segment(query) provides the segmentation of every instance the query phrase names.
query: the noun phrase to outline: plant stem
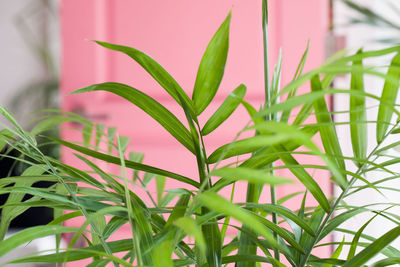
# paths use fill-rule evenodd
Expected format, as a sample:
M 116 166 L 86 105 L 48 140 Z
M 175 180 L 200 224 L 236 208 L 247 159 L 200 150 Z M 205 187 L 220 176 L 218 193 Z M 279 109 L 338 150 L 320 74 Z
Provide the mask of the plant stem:
M 271 106 L 272 102 L 271 88 L 269 85 L 269 64 L 268 41 L 268 0 L 262 0 L 262 20 L 263 36 L 264 68 L 264 72 L 265 94 L 265 106 Z M 271 204 L 275 205 L 277 204 L 276 199 L 276 193 L 275 186 L 271 184 L 270 189 Z M 274 224 L 278 225 L 277 215 L 274 211 L 272 214 L 272 220 Z M 275 259 L 279 261 L 280 257 L 278 249 L 274 248 L 274 255 Z M 270 113 L 264 120 L 270 120 L 275 119 Z M 274 164 L 269 164 L 269 170 L 270 174 L 273 174 L 272 168 Z M 275 232 L 274 235 L 275 239 L 277 239 L 277 235 Z

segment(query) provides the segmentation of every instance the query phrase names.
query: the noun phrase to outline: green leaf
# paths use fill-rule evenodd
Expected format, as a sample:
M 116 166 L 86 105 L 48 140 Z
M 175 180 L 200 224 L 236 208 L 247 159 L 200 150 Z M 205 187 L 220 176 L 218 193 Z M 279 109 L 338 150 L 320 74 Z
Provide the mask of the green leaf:
M 87 258 L 93 257 L 93 253 L 90 252 L 94 250 L 104 252 L 104 248 L 100 245 L 92 246 L 80 249 L 71 249 L 67 252 L 63 252 L 46 255 L 34 256 L 29 256 L 25 258 L 13 260 L 12 262 L 15 263 L 41 262 L 45 262 L 52 263 L 61 262 L 68 261 L 66 262 L 81 260 Z M 123 239 L 118 241 L 108 242 L 107 244 L 112 252 L 115 253 L 124 251 L 128 251 L 132 249 L 132 239 Z
M 186 194 L 183 194 L 178 201 L 174 207 L 170 215 L 166 224 L 165 225 L 165 229 L 167 229 L 178 219 L 184 216 L 190 199 L 190 195 Z
M 381 260 L 377 262 L 370 266 L 373 267 L 380 267 L 396 265 L 400 264 L 400 257 L 392 257 L 394 258 L 389 258 Z
M 196 244 L 199 248 L 203 255 L 205 255 L 206 249 L 206 242 L 203 235 L 201 228 L 192 217 L 180 217 L 173 222 L 173 224 L 180 228 L 188 235 L 192 237 L 196 240 Z
M 91 137 L 92 135 L 93 125 L 86 125 L 82 130 L 83 144 L 87 147 L 91 146 L 90 145 Z
M 338 259 L 343 249 L 344 244 L 345 240 L 345 237 L 343 237 L 342 242 L 340 244 L 333 253 L 331 257 L 329 258 L 334 260 L 337 259 Z M 329 264 L 326 264 L 322 265 L 322 267 L 332 267 L 335 265 Z
M 241 262 L 249 262 L 256 263 L 254 262 L 260 263 L 258 262 L 270 263 L 274 265 L 272 266 L 285 267 L 287 266 L 283 264 L 278 261 L 272 257 L 263 257 L 255 255 L 234 255 L 230 256 L 226 256 L 222 258 L 222 263 L 225 264 Z
M 199 183 L 187 177 L 157 168 L 143 164 L 138 163 L 126 160 L 125 161 L 126 167 L 137 170 L 139 170 L 164 176 L 186 183 L 195 187 L 200 187 Z M 89 149 L 54 137 L 50 137 L 48 138 L 60 144 L 82 153 L 89 156 L 111 163 L 120 165 L 121 161 L 119 157 L 116 157 L 95 151 Z
M 364 230 L 369 224 L 371 222 L 379 215 L 379 213 L 375 215 L 362 226 L 357 232 L 354 236 L 352 241 L 351 246 L 348 253 L 347 260 L 349 260 L 354 257 L 354 256 L 356 252 L 357 246 L 358 248 L 358 243 L 362 233 Z
M 154 178 L 156 178 L 156 182 L 157 196 L 157 203 L 161 203 L 160 202 L 162 199 L 164 191 L 165 185 L 166 180 L 164 176 L 160 176 L 158 175 Z
M 211 176 L 217 176 L 230 181 L 237 181 L 241 180 L 250 182 L 256 184 L 261 184 L 259 185 L 267 184 L 280 185 L 284 184 L 293 183 L 293 181 L 289 179 L 269 174 L 266 170 L 256 170 L 248 168 L 243 167 L 239 167 L 233 168 L 225 167 L 218 169 L 212 170 L 210 173 Z
M 282 206 L 270 204 L 264 204 L 246 203 L 245 206 L 248 207 L 261 209 L 268 212 L 272 213 L 273 212 L 277 214 L 286 220 L 290 220 L 297 224 L 299 226 L 312 236 L 316 236 L 314 232 L 305 221 L 294 213 L 294 212 L 287 208 Z
M 357 158 L 363 159 L 366 157 L 367 143 L 367 123 L 356 123 L 354 124 L 350 124 L 351 141 L 353 149 L 354 155 Z M 350 122 L 363 122 L 367 120 L 366 115 L 365 98 L 361 96 L 351 95 L 350 96 Z M 364 92 L 364 81 L 362 73 L 352 73 L 351 78 L 351 90 L 356 90 Z M 362 60 L 355 60 L 352 65 L 358 65 L 362 66 Z M 362 53 L 362 50 L 359 50 L 357 54 Z
M 30 207 L 16 207 L 10 206 L 12 207 L 5 207 L 1 210 L 0 231 L 0 239 L 1 241 L 4 237 L 12 220 L 27 210 Z M 42 175 L 47 169 L 47 165 L 36 164 L 38 165 L 33 165 L 26 169 L 22 174 L 22 176 L 35 176 Z M 25 195 L 24 193 L 18 192 L 11 192 L 8 197 L 5 205 L 12 203 L 21 203 Z M 33 181 L 19 180 L 16 177 L 14 187 L 30 187 L 33 183 Z
M 200 63 L 192 96 L 195 110 L 197 115 L 201 114 L 210 103 L 214 97 L 220 85 L 224 72 L 228 53 L 229 43 L 229 26 L 231 18 L 231 14 L 230 12 L 223 23 L 210 41 Z
M 55 126 L 60 125 L 63 123 L 68 122 L 74 122 L 83 124 L 85 127 L 93 125 L 92 124 L 92 123 L 86 119 L 80 117 L 74 116 L 68 116 L 70 117 L 64 116 L 50 116 L 36 124 L 31 131 L 31 134 L 35 136 L 48 130 Z
M 181 105 L 181 98 L 189 108 L 192 114 L 195 114 L 192 103 L 190 99 L 181 87 L 165 69 L 153 59 L 149 56 L 142 52 L 136 49 L 127 46 L 117 45 L 99 41 L 96 41 L 96 43 L 104 47 L 112 50 L 121 52 L 127 55 L 133 59 L 145 69 L 165 90 L 170 95 L 175 99 L 177 103 Z
M 362 207 L 357 207 L 357 208 L 344 212 L 336 216 L 330 220 L 321 233 L 318 241 L 321 240 L 328 235 L 346 221 L 352 218 L 358 214 L 369 211 L 366 209 Z
M 173 242 L 169 240 L 164 241 L 154 248 L 153 255 L 154 263 L 154 267 L 174 267 L 174 265 L 172 259 L 173 246 Z
M 113 233 L 117 231 L 117 230 L 128 222 L 126 218 L 117 217 L 113 217 L 107 224 L 103 231 L 103 234 L 102 234 L 105 240 L 109 238 Z
M 190 151 L 194 153 L 194 149 L 192 139 L 190 133 L 180 121 L 167 109 L 152 98 L 136 89 L 124 84 L 116 83 L 103 83 L 101 84 L 97 84 L 86 87 L 73 92 L 72 94 L 95 91 L 101 90 L 110 92 L 120 96 L 137 106 L 153 118 L 162 126 L 177 140 L 182 144 Z
M 377 130 L 376 135 L 378 143 L 381 143 L 386 133 L 390 123 L 392 116 L 393 112 L 391 108 L 395 103 L 396 101 L 398 89 L 398 84 L 394 84 L 390 81 L 386 79 L 382 93 L 381 100 L 379 107 L 377 119 L 378 123 L 376 128 Z M 387 74 L 387 75 L 392 76 L 399 81 L 400 77 L 400 53 L 393 58 Z
M 244 167 L 257 168 L 262 168 L 267 165 L 279 159 L 279 154 L 276 153 L 276 149 L 273 147 L 268 147 L 256 152 L 258 154 L 255 156 L 250 158 L 240 165 Z M 292 140 L 291 140 L 280 146 L 285 150 L 279 149 L 277 150 L 281 153 L 292 153 L 295 149 L 299 148 L 302 144 Z M 314 136 L 317 132 L 318 128 L 312 125 L 305 127 L 300 131 L 307 135 Z
M 236 88 L 224 101 L 221 105 L 216 111 L 208 120 L 201 131 L 204 136 L 207 135 L 213 131 L 227 119 L 235 110 L 238 107 L 246 92 L 246 87 L 242 84 Z
M 236 219 L 241 222 L 251 230 L 267 239 L 271 246 L 277 248 L 282 248 L 276 241 L 273 236 L 259 220 L 256 216 L 249 211 L 241 208 L 234 204 L 230 202 L 218 194 L 209 192 L 204 193 L 200 194 L 197 197 L 201 203 L 211 209 L 224 214 L 232 217 Z
M 343 158 L 343 156 L 334 125 L 330 116 L 327 105 L 324 98 L 320 98 L 314 102 L 315 114 L 318 124 L 326 124 L 325 126 L 321 125 L 319 128 L 320 135 L 325 152 L 331 160 L 336 163 L 336 167 L 344 171 L 346 168 Z M 313 92 L 317 91 L 323 91 L 322 85 L 318 75 L 315 75 L 311 80 L 311 88 Z M 344 183 L 340 183 L 340 185 L 343 189 Z M 343 177 L 334 177 L 338 180 Z
M 112 152 L 113 146 L 115 141 L 116 131 L 117 131 L 116 127 L 108 127 L 107 133 L 108 147 L 108 153 L 111 154 Z
M 314 197 L 321 206 L 326 212 L 330 212 L 330 207 L 329 202 L 324 193 L 318 184 L 313 178 L 297 161 L 292 155 L 284 153 L 278 155 L 282 161 L 287 165 L 292 166 L 298 166 L 296 167 L 289 167 L 289 169 L 307 189 Z M 278 149 L 279 151 L 279 146 Z
M 44 226 L 36 226 L 25 229 L 19 232 L 4 240 L 0 241 L 0 257 L 4 256 L 8 252 L 26 243 L 38 238 L 56 234 L 74 232 L 78 230 L 78 228 L 70 227 L 66 227 L 58 225 L 48 225 Z
M 286 138 L 290 140 L 296 141 L 298 143 L 303 145 L 307 148 L 314 154 L 318 156 L 323 159 L 326 163 L 329 170 L 333 173 L 335 180 L 340 186 L 344 188 L 347 183 L 340 170 L 336 165 L 332 163 L 331 159 L 325 154 L 321 152 L 311 139 L 312 136 L 294 126 L 289 125 L 285 123 L 270 121 L 264 121 L 266 122 L 259 123 L 254 126 L 249 128 L 250 130 L 255 129 L 262 133 L 273 133 L 281 138 Z M 285 148 L 281 146 L 277 152 L 284 151 Z M 343 157 L 339 159 L 343 161 Z M 277 143 L 275 146 L 279 147 Z
M 215 163 L 219 160 L 226 159 L 231 157 L 245 154 L 254 152 L 259 149 L 276 144 L 288 141 L 288 136 L 278 135 L 264 136 L 258 135 L 256 136 L 239 140 L 222 146 L 215 150 L 208 158 L 208 163 Z
M 102 136 L 104 135 L 104 131 L 105 125 L 103 124 L 96 124 L 95 127 L 96 131 L 95 148 L 97 150 L 99 149 L 99 145 L 101 141 Z
M 367 262 L 369 260 L 376 255 L 393 241 L 400 235 L 400 226 L 397 226 L 380 237 L 373 242 L 367 247 L 350 260 L 346 262 L 347 263 L 343 265 L 344 267 L 361 266 Z

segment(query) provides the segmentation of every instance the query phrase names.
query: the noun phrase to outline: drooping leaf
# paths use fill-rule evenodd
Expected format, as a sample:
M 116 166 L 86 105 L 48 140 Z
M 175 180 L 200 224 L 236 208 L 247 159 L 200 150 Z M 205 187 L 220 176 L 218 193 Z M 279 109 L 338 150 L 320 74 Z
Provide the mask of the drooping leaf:
M 56 253 L 47 255 L 33 256 L 28 256 L 21 259 L 17 259 L 12 261 L 14 263 L 43 262 L 52 263 L 61 262 L 68 261 L 66 262 L 81 260 L 87 258 L 93 257 L 93 253 L 88 252 L 93 250 L 100 251 L 104 252 L 104 248 L 100 245 L 97 245 L 89 247 L 83 248 L 77 250 L 73 249 L 69 250 L 68 253 L 64 252 Z M 111 251 L 114 253 L 125 251 L 128 251 L 132 249 L 132 239 L 121 239 L 121 240 L 109 242 L 107 243 Z
M 186 183 L 195 187 L 201 186 L 195 181 L 187 177 L 157 168 L 146 165 L 126 160 L 125 159 L 126 167 L 147 172 L 162 175 Z M 121 164 L 121 160 L 117 157 L 116 157 L 95 151 L 86 148 L 54 137 L 50 137 L 48 138 L 60 144 L 82 153 L 89 156 L 106 161 L 107 162 L 115 164 Z
M 231 17 L 231 13 L 229 13 L 227 17 L 213 37 L 209 43 L 200 63 L 193 92 L 192 98 L 195 110 L 197 115 L 201 114 L 210 103 L 214 97 L 220 85 L 224 72 L 228 53 L 229 41 L 229 28 Z
M 0 257 L 3 256 L 10 251 L 26 243 L 38 238 L 56 234 L 61 233 L 67 233 L 74 232 L 78 230 L 78 228 L 70 227 L 66 227 L 58 225 L 48 225 L 44 226 L 36 226 L 25 229 L 15 234 L 4 240 L 0 241 Z
M 133 59 L 138 63 L 159 83 L 166 91 L 169 94 L 181 105 L 181 99 L 178 98 L 181 97 L 184 102 L 189 108 L 192 114 L 195 114 L 192 103 L 190 99 L 180 86 L 166 70 L 152 58 L 144 53 L 136 49 L 130 47 L 108 43 L 104 42 L 96 41 L 96 43 L 104 47 L 112 50 L 121 52 L 127 55 Z
M 136 89 L 124 84 L 116 83 L 103 83 L 101 84 L 97 84 L 86 87 L 73 92 L 72 94 L 95 91 L 101 90 L 110 92 L 120 96 L 140 108 L 154 119 L 162 126 L 178 141 L 186 147 L 189 151 L 194 152 L 193 144 L 191 138 L 189 131 L 185 127 L 170 111 L 152 98 Z

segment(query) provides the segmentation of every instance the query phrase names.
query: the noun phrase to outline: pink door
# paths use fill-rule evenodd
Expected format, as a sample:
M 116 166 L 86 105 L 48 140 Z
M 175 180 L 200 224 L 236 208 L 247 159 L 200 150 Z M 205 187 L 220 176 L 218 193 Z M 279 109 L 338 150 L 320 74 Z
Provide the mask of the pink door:
M 130 0 L 63 0 L 61 8 L 62 30 L 62 108 L 69 111 L 82 110 L 90 117 L 107 125 L 117 127 L 120 133 L 131 137 L 131 150 L 145 153 L 145 163 L 184 175 L 193 176 L 197 170 L 195 158 L 178 142 L 141 110 L 113 95 L 100 92 L 69 96 L 64 96 L 69 92 L 94 83 L 109 81 L 125 83 L 145 92 L 162 103 L 180 119 L 184 116 L 174 102 L 165 92 L 139 65 L 123 54 L 108 51 L 87 40 L 95 39 L 134 47 L 150 55 L 166 69 L 191 96 L 199 62 L 208 42 L 228 13 L 232 9 L 230 48 L 224 78 L 219 91 L 214 102 L 202 116 L 204 122 L 221 103 L 228 94 L 242 82 L 247 86 L 247 95 L 245 99 L 259 106 L 264 99 L 263 58 L 261 24 L 261 1 L 225 0 L 205 0 L 199 1 L 177 0 L 148 1 Z M 318 66 L 325 59 L 325 39 L 328 27 L 329 0 L 270 0 L 270 47 L 271 62 L 276 63 L 279 47 L 283 48 L 283 84 L 290 81 L 293 75 L 309 38 L 312 44 L 305 70 Z M 215 148 L 232 140 L 237 132 L 246 124 L 248 117 L 244 110 L 239 108 L 229 121 L 224 122 L 224 126 L 206 139 L 207 152 L 211 153 Z M 293 187 L 279 187 L 278 196 L 297 189 Z M 73 157 L 65 153 L 64 158 L 68 161 L 74 161 Z M 243 202 L 245 196 L 245 185 L 240 190 Z M 65 138 L 75 139 L 70 133 L 64 133 Z M 330 186 L 327 182 L 323 189 L 328 193 Z M 171 181 L 167 187 L 175 186 Z

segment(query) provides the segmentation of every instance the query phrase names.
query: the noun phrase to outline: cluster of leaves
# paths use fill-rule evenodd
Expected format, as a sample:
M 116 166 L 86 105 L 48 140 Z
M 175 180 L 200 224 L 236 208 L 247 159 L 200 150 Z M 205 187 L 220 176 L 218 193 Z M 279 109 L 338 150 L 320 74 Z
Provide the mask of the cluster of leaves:
M 264 107 L 259 111 L 243 99 L 247 88 L 239 84 L 203 126 L 197 119 L 213 100 L 222 79 L 228 52 L 230 13 L 208 45 L 200 64 L 191 99 L 169 73 L 150 57 L 134 48 L 102 42 L 96 42 L 106 48 L 126 54 L 143 67 L 182 108 L 186 118 L 184 123 L 154 99 L 142 92 L 125 84 L 115 83 L 97 84 L 75 91 L 79 93 L 102 90 L 118 95 L 144 111 L 195 156 L 198 168 L 198 178 L 185 176 L 142 163 L 140 155 L 126 151 L 129 140 L 116 134 L 115 128 L 93 123 L 73 114 L 62 112 L 43 118 L 31 132 L 24 131 L 5 108 L 0 111 L 12 125 L 0 131 L 0 140 L 20 152 L 22 162 L 27 156 L 36 162 L 21 177 L 11 177 L 0 180 L 0 194 L 10 193 L 7 203 L 3 206 L 0 228 L 2 240 L 10 221 L 26 209 L 35 206 L 45 206 L 55 208 L 55 219 L 49 225 L 33 227 L 22 231 L 0 242 L 0 257 L 26 242 L 48 235 L 56 235 L 59 241 L 62 233 L 74 233 L 67 248 L 59 248 L 47 255 L 32 255 L 14 260 L 13 263 L 39 262 L 67 262 L 92 258 L 91 266 L 105 266 L 109 264 L 128 266 L 220 266 L 234 263 L 238 266 L 254 266 L 258 263 L 269 263 L 275 266 L 285 266 L 283 262 L 295 267 L 312 266 L 361 266 L 379 253 L 385 257 L 374 266 L 387 266 L 400 261 L 400 251 L 389 244 L 400 234 L 400 225 L 378 238 L 363 234 L 370 221 L 379 216 L 399 225 L 399 216 L 388 209 L 396 204 L 372 205 L 357 207 L 346 205 L 346 198 L 363 190 L 372 189 L 381 192 L 395 189 L 383 187 L 384 182 L 400 178 L 398 174 L 389 167 L 399 161 L 389 155 L 390 149 L 398 145 L 384 143 L 389 134 L 398 132 L 398 122 L 393 123 L 392 117 L 399 115 L 395 102 L 400 76 L 400 54 L 395 55 L 385 74 L 377 68 L 362 65 L 364 59 L 400 52 L 400 47 L 358 53 L 350 56 L 337 54 L 320 67 L 303 74 L 308 48 L 302 58 L 292 81 L 280 88 L 281 58 L 277 64 L 268 90 L 269 95 Z M 48 128 L 64 122 L 78 122 L 83 124 L 83 142 L 79 143 L 53 138 L 49 140 L 74 151 L 76 157 L 91 170 L 79 169 L 43 154 L 34 138 Z M 241 105 L 249 112 L 249 122 L 231 143 L 224 144 L 211 153 L 207 153 L 203 138 L 219 127 Z M 341 123 L 349 126 L 354 155 L 343 155 L 332 116 L 325 97 L 334 94 L 349 94 L 349 121 Z M 303 190 L 269 203 L 258 201 L 263 188 L 290 183 L 295 179 L 302 185 Z M 350 241 L 343 240 L 330 258 L 321 258 L 314 254 L 315 248 L 333 245 L 325 239 L 334 232 L 347 233 L 353 237 Z M 333 197 L 322 190 L 316 178 L 309 174 L 314 170 L 325 170 L 332 174 L 331 180 L 338 186 L 339 196 Z M 363 82 L 365 74 L 383 78 L 385 82 L 382 94 L 378 96 L 365 92 Z M 355 215 L 370 212 L 373 217 L 355 232 L 339 227 Z M 249 183 L 246 203 L 233 203 L 234 185 L 238 180 Z M 366 121 L 366 98 L 379 102 L 379 110 L 376 121 Z M 335 75 L 351 74 L 351 83 L 347 89 L 331 88 Z M 122 169 L 119 174 L 107 173 L 94 163 L 94 159 L 117 165 Z M 132 235 L 123 240 L 109 241 L 113 233 L 125 225 L 129 225 Z M 300 195 L 303 200 L 296 211 L 285 207 L 285 201 Z M 376 144 L 367 144 L 367 124 L 376 126 Z M 84 223 L 78 228 L 62 226 L 65 222 L 77 217 L 85 217 Z M 164 191 L 165 179 L 173 179 L 182 183 L 182 187 Z M 157 200 L 145 189 L 153 178 L 157 185 Z M 303 164 L 298 156 L 320 158 L 321 164 Z M 54 181 L 54 185 L 45 189 L 30 186 L 37 181 Z M 372 182 L 368 181 L 367 173 L 379 170 L 383 178 Z M 289 179 L 275 175 L 275 170 L 288 169 L 294 178 Z M 310 83 L 311 92 L 299 95 L 296 90 L 305 83 Z M 232 187 L 232 197 L 228 200 L 220 194 L 221 189 Z M 87 246 L 80 248 L 72 247 L 81 236 L 86 240 Z M 241 134 L 248 131 L 255 132 L 254 137 L 240 138 Z M 306 197 L 315 199 L 316 206 L 306 206 Z M 136 192 L 143 189 L 149 200 L 145 201 Z M 228 229 L 238 232 L 236 237 L 227 236 Z M 316 139 L 323 144 L 323 151 L 314 143 Z M 21 201 L 25 194 L 33 195 L 29 200 Z M 345 246 L 350 248 L 345 256 L 342 250 Z M 372 150 L 366 150 L 369 145 L 375 146 Z M 279 160 L 284 164 L 273 164 Z

